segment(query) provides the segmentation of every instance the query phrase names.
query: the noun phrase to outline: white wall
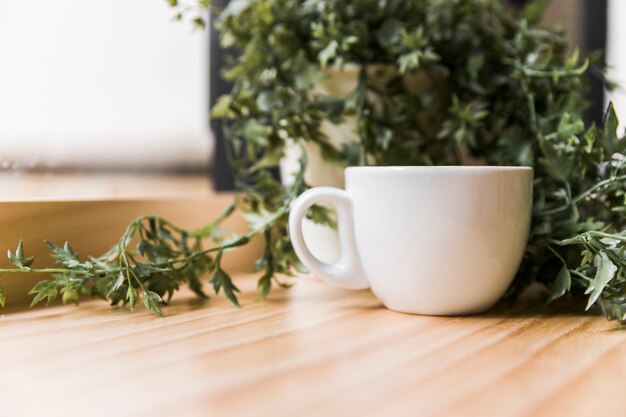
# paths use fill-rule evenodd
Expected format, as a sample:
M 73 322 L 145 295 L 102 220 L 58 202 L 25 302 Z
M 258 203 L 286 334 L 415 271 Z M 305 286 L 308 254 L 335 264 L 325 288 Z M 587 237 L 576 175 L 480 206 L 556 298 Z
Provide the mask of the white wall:
M 626 20 L 626 0 L 609 0 L 608 4 L 607 19 L 607 46 L 606 55 L 608 67 L 608 78 L 621 86 L 616 90 L 607 94 L 606 101 L 607 106 L 609 101 L 613 101 L 618 115 L 620 119 L 620 124 L 622 128 L 626 125 L 626 53 L 624 48 L 626 45 L 626 26 L 624 23 Z
M 0 0 L 0 161 L 32 161 L 42 164 L 150 167 L 203 165 L 207 163 L 210 140 L 208 125 L 208 67 L 207 34 L 200 31 L 193 31 L 190 24 L 172 22 L 173 13 L 164 0 L 118 0 L 96 1 L 74 0 Z

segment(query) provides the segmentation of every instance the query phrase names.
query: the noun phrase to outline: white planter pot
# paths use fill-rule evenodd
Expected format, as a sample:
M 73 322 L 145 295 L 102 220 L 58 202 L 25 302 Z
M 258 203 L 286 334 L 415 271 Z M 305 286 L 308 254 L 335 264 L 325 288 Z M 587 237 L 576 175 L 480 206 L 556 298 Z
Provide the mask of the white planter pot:
M 313 144 L 305 144 L 305 148 L 308 158 L 308 164 L 305 173 L 305 181 L 312 186 L 328 186 L 344 188 L 344 177 L 343 168 L 324 160 L 317 146 Z M 322 261 L 328 263 L 335 263 L 339 256 L 339 244 L 337 232 L 326 226 L 318 225 L 309 220 L 305 219 L 303 225 L 303 236 L 309 250 Z M 359 71 L 359 67 L 355 65 L 346 65 L 342 71 L 329 69 L 327 78 L 317 83 L 314 90 L 323 95 L 345 98 L 356 87 Z M 337 147 L 345 143 L 356 142 L 358 138 L 355 132 L 355 124 L 354 117 L 347 117 L 340 126 L 325 120 L 322 125 L 322 131 L 328 138 L 330 143 Z M 300 147 L 292 143 L 287 146 L 285 155 L 280 164 L 280 169 L 284 185 L 292 184 L 294 176 L 299 170 Z M 397 69 L 390 65 L 370 65 L 367 69 L 368 78 L 372 81 L 378 83 L 380 88 L 384 88 L 390 80 L 398 74 Z M 403 81 L 407 90 L 419 95 L 431 85 L 432 80 L 423 73 L 418 72 L 404 75 Z M 425 112 L 422 122 L 423 128 L 429 128 L 427 121 L 429 115 Z M 437 91 L 433 96 L 434 100 L 442 100 L 442 96 L 434 97 L 442 91 Z

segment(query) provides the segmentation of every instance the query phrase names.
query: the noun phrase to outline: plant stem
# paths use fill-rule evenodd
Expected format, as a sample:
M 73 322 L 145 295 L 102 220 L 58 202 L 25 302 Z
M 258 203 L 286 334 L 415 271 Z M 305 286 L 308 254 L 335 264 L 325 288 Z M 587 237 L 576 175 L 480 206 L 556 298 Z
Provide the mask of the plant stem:
M 575 205 L 594 192 L 599 189 L 614 182 L 626 181 L 626 175 L 616 177 L 612 177 L 597 183 L 592 187 L 572 200 L 572 205 Z
M 92 270 L 88 271 L 72 270 L 60 268 L 33 268 L 27 267 L 25 268 L 5 268 L 0 269 L 0 274 L 9 273 L 46 273 L 50 274 L 55 273 L 70 273 L 80 275 L 96 275 L 102 270 Z
M 590 188 L 573 199 L 568 204 L 552 209 L 542 212 L 536 215 L 536 217 L 544 217 L 559 214 L 566 211 L 572 207 L 576 205 L 599 189 L 616 182 L 622 181 L 626 181 L 626 175 L 620 175 L 622 176 L 613 177 L 603 180 L 595 184 Z

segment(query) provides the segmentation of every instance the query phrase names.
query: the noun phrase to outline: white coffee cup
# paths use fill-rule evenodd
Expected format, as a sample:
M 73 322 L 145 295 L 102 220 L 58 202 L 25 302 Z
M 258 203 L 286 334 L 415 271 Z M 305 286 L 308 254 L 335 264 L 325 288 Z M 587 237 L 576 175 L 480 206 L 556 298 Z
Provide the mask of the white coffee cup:
M 458 166 L 435 167 L 351 167 L 346 169 L 346 190 L 328 187 L 319 187 L 308 190 L 295 201 L 290 213 L 289 226 L 294 249 L 305 266 L 314 274 L 326 282 L 348 289 L 371 289 L 387 308 L 401 312 L 429 315 L 458 315 L 482 312 L 494 305 L 507 289 L 519 267 L 526 246 L 531 214 L 533 169 L 525 167 Z M 334 264 L 323 263 L 312 255 L 306 246 L 302 233 L 302 221 L 309 207 L 318 203 L 333 207 L 337 213 L 341 252 L 339 261 Z

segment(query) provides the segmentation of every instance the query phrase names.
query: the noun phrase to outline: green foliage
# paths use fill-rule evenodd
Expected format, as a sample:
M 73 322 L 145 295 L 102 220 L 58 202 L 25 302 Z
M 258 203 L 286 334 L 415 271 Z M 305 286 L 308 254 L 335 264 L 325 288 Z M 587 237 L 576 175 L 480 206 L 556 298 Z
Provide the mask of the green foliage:
M 15 252 L 8 251 L 8 258 L 17 268 L 0 269 L 0 273 L 7 272 L 25 272 L 51 275 L 50 279 L 38 282 L 28 293 L 34 295 L 31 307 L 45 300 L 48 306 L 61 295 L 62 303 L 78 303 L 81 295 L 86 294 L 109 301 L 113 305 L 128 305 L 133 312 L 139 300 L 143 299 L 143 306 L 158 316 L 164 316 L 161 308 L 183 284 L 187 284 L 200 298 L 208 298 L 200 283 L 204 276 L 210 274 L 209 280 L 216 294 L 222 291 L 234 305 L 240 306 L 236 294 L 239 290 L 233 282 L 231 276 L 221 267 L 222 257 L 225 252 L 247 244 L 252 237 L 262 234 L 276 240 L 269 257 L 265 259 L 266 272 L 261 281 L 266 280 L 267 272 L 288 274 L 297 262 L 282 225 L 292 201 L 305 189 L 302 171 L 284 194 L 276 198 L 271 212 L 264 209 L 252 195 L 241 195 L 221 216 L 199 229 L 191 231 L 182 229 L 159 217 L 148 215 L 139 217 L 129 225 L 117 244 L 101 256 L 83 260 L 67 242 L 62 247 L 50 242 L 46 242 L 58 268 L 31 268 L 34 258 L 24 256 L 24 246 L 21 240 Z M 251 228 L 244 236 L 229 234 L 220 228 L 221 223 L 234 213 L 240 206 L 246 209 L 250 219 Z M 6 293 L 0 288 L 0 306 L 4 306 Z M 302 157 L 301 164 L 306 167 L 306 157 Z M 248 208 L 252 206 L 257 207 L 256 214 Z M 260 184 L 269 179 L 259 179 Z M 285 256 L 274 255 L 283 252 Z
M 326 158 L 342 165 L 442 165 L 480 162 L 495 165 L 529 165 L 535 169 L 533 224 L 524 261 L 507 297 L 514 297 L 533 281 L 544 282 L 552 291 L 550 302 L 568 293 L 584 296 L 610 313 L 626 308 L 626 294 L 621 286 L 625 247 L 619 237 L 625 228 L 626 196 L 626 140 L 620 132 L 612 105 L 602 127 L 584 125 L 582 118 L 589 62 L 576 51 L 569 56 L 564 35 L 539 26 L 547 1 L 533 1 L 520 13 L 507 9 L 500 0 L 459 0 L 452 5 L 438 0 L 357 0 L 346 2 L 327 0 L 241 0 L 232 2 L 221 14 L 218 23 L 223 46 L 241 51 L 223 75 L 235 84 L 230 94 L 219 100 L 213 115 L 227 119 L 232 161 L 245 192 L 253 194 L 258 204 L 250 207 L 254 215 L 271 213 L 282 188 L 262 174 L 276 164 L 289 141 L 316 143 Z M 316 82 L 350 66 L 359 72 L 353 90 L 343 97 L 326 96 L 315 88 Z M 322 122 L 340 123 L 354 117 L 357 141 L 338 148 L 332 145 L 322 130 Z M 597 259 L 579 267 L 581 246 L 591 245 L 581 237 L 598 231 L 619 241 L 612 248 L 598 239 L 588 249 Z M 267 248 L 257 267 L 262 268 L 271 260 L 285 256 L 272 250 L 273 239 L 266 239 Z M 262 295 L 267 293 L 271 287 L 271 268 L 258 284 Z M 325 212 L 313 210 L 308 214 L 322 223 L 333 224 Z M 276 227 L 287 220 L 276 218 Z
M 223 252 L 219 251 L 216 260 L 216 267 L 213 272 L 210 279 L 210 280 L 217 295 L 222 288 L 225 295 L 235 306 L 240 307 L 238 300 L 234 292 L 241 292 L 234 284 L 229 274 L 222 269 L 221 264 L 221 260 Z
M 542 282 L 552 290 L 549 302 L 569 294 L 588 298 L 588 306 L 597 305 L 609 318 L 626 319 L 626 141 L 611 105 L 602 126 L 585 126 L 582 119 L 589 61 L 575 52 L 568 56 L 565 36 L 539 26 L 546 1 L 533 1 L 520 13 L 508 9 L 498 0 L 455 0 L 454 5 L 442 0 L 233 0 L 218 16 L 221 45 L 239 51 L 222 75 L 234 84 L 231 93 L 219 99 L 212 116 L 225 118 L 228 158 L 236 174 L 237 198 L 224 214 L 198 230 L 186 231 L 154 216 L 143 216 L 131 223 L 117 245 L 100 257 L 83 260 L 66 244 L 63 248 L 49 244 L 59 268 L 33 269 L 21 246 L 9 258 L 16 268 L 4 272 L 52 273 L 51 279 L 35 285 L 33 303 L 54 300 L 61 291 L 65 302 L 77 302 L 76 294 L 86 293 L 134 309 L 140 294 L 146 308 L 161 315 L 160 304 L 185 283 L 201 297 L 206 297 L 200 281 L 207 274 L 215 292 L 222 291 L 237 306 L 237 288 L 221 264 L 222 253 L 243 245 L 258 234 L 264 237 L 265 249 L 255 268 L 262 273 L 257 284 L 261 297 L 267 296 L 278 276 L 303 269 L 294 253 L 286 228 L 290 203 L 309 186 L 304 182 L 305 158 L 293 186 L 284 186 L 272 176 L 289 143 L 315 144 L 328 161 L 341 165 L 447 165 L 476 163 L 531 166 L 535 169 L 533 222 L 524 261 L 506 297 L 513 298 L 532 282 Z M 356 69 L 355 87 L 343 97 L 322 94 L 315 85 L 335 72 Z M 217 12 L 208 0 L 187 4 L 167 0 L 176 10 L 175 19 L 188 19 L 195 27 L 205 27 L 209 11 Z M 322 123 L 341 123 L 353 119 L 357 141 L 340 146 L 333 145 L 322 129 Z M 250 231 L 242 236 L 228 234 L 219 225 L 236 211 L 249 222 Z M 332 226 L 335 220 L 323 208 L 314 208 L 308 213 L 311 220 Z
M 58 285 L 56 280 L 46 280 L 39 282 L 30 290 L 28 294 L 34 294 L 35 296 L 32 301 L 31 307 L 37 304 L 47 298 L 47 305 L 50 305 L 56 298 L 58 294 Z
M 626 231 L 615 233 L 608 233 L 600 231 L 588 231 L 569 239 L 554 242 L 555 244 L 573 249 L 578 249 L 579 253 L 571 253 L 572 258 L 579 259 L 579 265 L 571 269 L 572 277 L 572 283 L 582 292 L 588 295 L 587 309 L 596 304 L 605 314 L 609 318 L 616 318 L 620 323 L 624 322 L 626 311 Z
M 552 284 L 550 289 L 550 293 L 551 293 L 546 302 L 546 306 L 555 300 L 563 296 L 566 292 L 570 291 L 571 287 L 571 274 L 569 270 L 565 264 L 559 272 L 556 278 Z

